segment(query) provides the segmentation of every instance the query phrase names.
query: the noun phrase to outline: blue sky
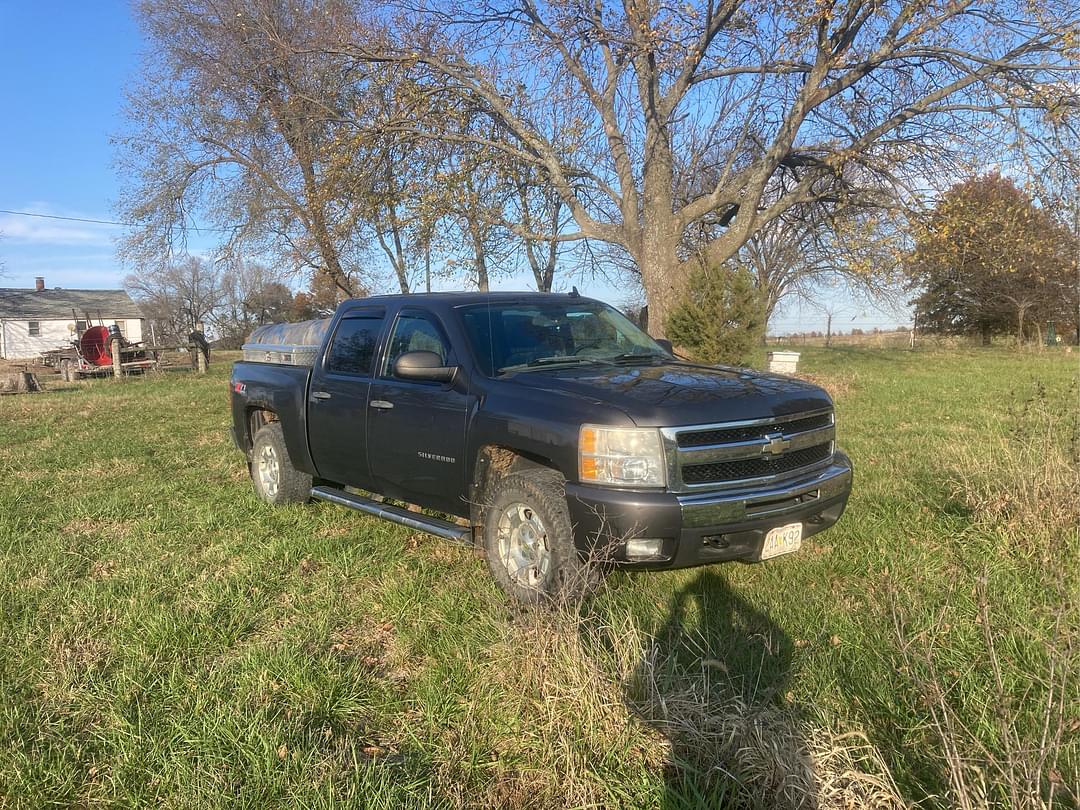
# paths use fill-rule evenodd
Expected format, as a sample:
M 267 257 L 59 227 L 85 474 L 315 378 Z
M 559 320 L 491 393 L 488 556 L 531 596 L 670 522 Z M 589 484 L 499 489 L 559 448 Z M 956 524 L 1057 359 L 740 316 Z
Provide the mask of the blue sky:
M 140 40 L 126 2 L 24 2 L 0 0 L 0 96 L 5 114 L 0 118 L 0 208 L 96 219 L 113 219 L 111 206 L 117 192 L 109 137 L 121 127 L 122 88 L 136 68 Z M 42 274 L 49 286 L 82 287 L 119 287 L 125 272 L 115 258 L 113 240 L 120 228 L 0 214 L 0 257 L 6 286 L 31 287 L 34 277 Z
M 99 220 L 114 220 L 113 204 L 118 194 L 110 137 L 123 129 L 124 88 L 137 71 L 141 39 L 126 0 L 94 0 L 90 2 L 27 2 L 0 0 L 0 159 L 0 209 Z M 115 256 L 115 242 L 123 227 L 21 216 L 0 213 L 0 286 L 32 287 L 35 276 L 44 276 L 47 285 L 74 288 L 118 288 L 129 271 Z M 834 321 L 834 328 L 885 326 L 899 322 L 897 317 L 844 301 Z M 816 308 L 793 305 L 770 325 L 773 332 L 824 329 L 824 317 Z M 566 280 L 566 286 L 576 282 L 583 292 L 620 305 L 627 293 L 601 280 Z M 499 281 L 500 288 L 526 288 L 527 275 Z

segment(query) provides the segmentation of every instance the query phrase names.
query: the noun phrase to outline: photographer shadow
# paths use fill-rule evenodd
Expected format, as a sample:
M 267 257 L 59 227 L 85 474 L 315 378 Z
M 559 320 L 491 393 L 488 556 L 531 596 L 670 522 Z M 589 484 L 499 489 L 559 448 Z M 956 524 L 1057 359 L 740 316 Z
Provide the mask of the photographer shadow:
M 745 600 L 716 569 L 705 568 L 674 594 L 627 690 L 627 699 L 636 714 L 666 738 L 670 752 L 661 807 L 671 810 L 742 807 L 816 808 L 813 767 L 795 717 L 783 704 L 790 673 L 793 646 L 789 637 L 764 611 Z

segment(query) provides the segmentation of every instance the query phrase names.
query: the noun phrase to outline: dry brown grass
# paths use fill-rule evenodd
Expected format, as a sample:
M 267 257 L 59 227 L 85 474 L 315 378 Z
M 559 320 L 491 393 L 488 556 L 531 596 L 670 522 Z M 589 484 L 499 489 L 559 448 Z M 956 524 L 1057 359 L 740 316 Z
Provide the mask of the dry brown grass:
M 699 666 L 686 669 L 675 659 L 687 651 L 661 645 L 628 616 L 616 626 L 604 625 L 566 606 L 552 613 L 528 612 L 492 650 L 488 666 L 501 677 L 472 699 L 479 703 L 502 705 L 506 717 L 528 719 L 511 734 L 493 735 L 478 718 L 453 730 L 464 750 L 491 735 L 491 777 L 481 806 L 545 808 L 619 806 L 605 780 L 633 778 L 633 774 L 598 774 L 598 763 L 618 762 L 622 767 L 666 774 L 672 791 L 683 793 L 689 779 L 707 796 L 724 797 L 714 806 L 830 809 L 907 807 L 879 753 L 861 732 L 840 734 L 802 719 L 789 708 L 770 701 L 749 702 L 737 693 L 722 662 L 699 658 Z M 462 806 L 476 806 L 476 794 L 462 793 Z M 453 770 L 442 776 L 452 781 Z
M 955 471 L 956 485 L 953 493 L 973 512 L 977 526 L 1004 539 L 1009 551 L 1044 557 L 1048 554 L 1058 558 L 1062 548 L 1076 548 L 1080 523 L 1080 396 L 1075 382 L 1063 397 L 1051 398 L 1042 384 L 1036 384 L 1030 397 L 1013 413 L 1006 428 L 983 439 L 989 446 L 963 446 L 958 449 Z
M 853 373 L 839 374 L 816 374 L 805 372 L 801 372 L 796 375 L 799 379 L 807 381 L 825 389 L 834 400 L 846 397 L 857 384 L 857 375 Z

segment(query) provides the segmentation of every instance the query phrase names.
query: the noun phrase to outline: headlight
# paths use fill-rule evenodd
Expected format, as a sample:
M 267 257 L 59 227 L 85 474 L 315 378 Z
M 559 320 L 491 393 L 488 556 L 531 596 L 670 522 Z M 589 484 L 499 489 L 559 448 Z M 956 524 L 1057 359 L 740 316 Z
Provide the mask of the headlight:
M 663 487 L 666 483 L 666 462 L 658 428 L 616 428 L 591 425 L 582 425 L 579 436 L 579 478 L 583 482 L 645 487 Z

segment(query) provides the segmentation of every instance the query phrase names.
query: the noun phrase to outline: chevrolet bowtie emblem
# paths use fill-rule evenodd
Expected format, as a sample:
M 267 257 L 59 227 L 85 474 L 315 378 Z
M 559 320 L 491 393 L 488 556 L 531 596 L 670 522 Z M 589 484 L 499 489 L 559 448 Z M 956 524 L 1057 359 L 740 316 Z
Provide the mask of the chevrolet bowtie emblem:
M 790 440 L 785 439 L 782 434 L 770 434 L 765 437 L 768 440 L 762 449 L 763 454 L 780 455 L 789 448 L 791 444 Z

